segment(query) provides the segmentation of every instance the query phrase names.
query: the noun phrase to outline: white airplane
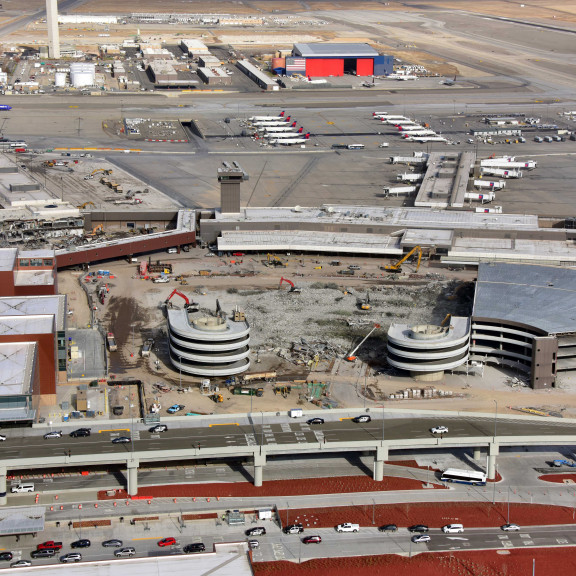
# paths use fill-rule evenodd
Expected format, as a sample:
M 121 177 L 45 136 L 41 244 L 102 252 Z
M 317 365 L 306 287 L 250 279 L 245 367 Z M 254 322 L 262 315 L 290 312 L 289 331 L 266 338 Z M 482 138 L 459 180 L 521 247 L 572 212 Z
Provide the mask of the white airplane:
M 408 138 L 409 140 L 421 143 L 436 142 L 447 142 L 447 139 L 443 137 L 439 136 L 423 136 L 419 137 L 412 137 Z
M 426 129 L 422 129 L 420 130 L 413 131 L 407 132 L 402 134 L 403 138 L 407 139 L 411 139 L 414 137 L 430 136 L 430 137 L 438 135 L 432 130 Z
M 295 132 L 297 131 L 296 126 L 296 122 L 295 122 L 291 125 L 290 125 L 283 127 L 266 127 L 262 129 L 267 133 L 274 133 L 291 132 Z
M 274 120 L 265 120 L 253 122 L 252 125 L 256 127 L 275 126 L 280 126 L 285 125 L 290 121 L 291 117 L 289 116 L 286 118 L 281 118 Z
M 403 126 L 410 126 L 417 125 L 419 124 L 415 121 L 408 119 L 405 120 L 403 119 L 398 121 L 386 122 L 389 123 L 393 123 L 396 127 Z
M 291 138 L 295 137 L 297 134 L 301 134 L 304 128 L 300 127 L 297 132 L 293 132 L 287 133 L 288 132 L 280 133 L 267 133 L 263 135 L 263 137 L 268 138 L 279 138 L 277 139 Z
M 269 143 L 273 145 L 288 145 L 301 144 L 306 143 L 309 139 L 309 135 L 308 133 L 302 137 L 297 138 L 283 139 L 278 139 L 270 140 Z
M 427 129 L 425 127 L 417 124 L 413 125 L 410 125 L 400 124 L 395 127 L 397 127 L 399 131 L 406 132 L 421 130 Z
M 279 118 L 283 118 L 285 113 L 283 110 L 279 115 L 275 116 L 255 116 L 248 119 L 250 122 L 259 121 L 274 120 L 278 120 Z

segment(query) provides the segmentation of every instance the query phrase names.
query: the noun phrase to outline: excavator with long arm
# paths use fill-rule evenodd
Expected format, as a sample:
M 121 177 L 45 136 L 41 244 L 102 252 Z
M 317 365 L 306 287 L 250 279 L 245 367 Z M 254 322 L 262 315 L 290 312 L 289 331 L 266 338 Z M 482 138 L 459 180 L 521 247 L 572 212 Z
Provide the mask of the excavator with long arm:
M 422 250 L 420 246 L 416 246 L 405 255 L 396 263 L 388 266 L 384 266 L 383 269 L 389 272 L 396 273 L 401 273 L 402 269 L 401 265 L 409 259 L 413 254 L 417 253 L 418 255 L 416 267 L 415 272 L 418 271 L 421 263 L 422 255 Z
M 280 288 L 283 282 L 289 284 L 290 286 L 289 293 L 301 293 L 301 289 L 295 286 L 293 282 L 283 277 L 281 277 L 279 285 L 279 289 Z

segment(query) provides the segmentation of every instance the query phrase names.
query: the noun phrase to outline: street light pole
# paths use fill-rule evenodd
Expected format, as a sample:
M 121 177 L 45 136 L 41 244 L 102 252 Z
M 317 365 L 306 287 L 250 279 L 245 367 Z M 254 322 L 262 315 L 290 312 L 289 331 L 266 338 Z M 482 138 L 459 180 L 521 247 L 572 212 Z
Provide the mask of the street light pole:
M 507 522 L 509 525 L 510 521 L 510 486 L 508 486 L 508 497 L 507 516 Z
M 497 424 L 498 408 L 498 404 L 497 400 L 493 399 L 493 401 L 495 404 L 494 426 L 494 435 L 493 439 L 494 443 L 496 441 L 497 429 Z
M 263 420 L 263 412 L 259 412 L 261 413 L 261 429 L 260 448 L 260 455 L 262 455 L 262 447 L 264 439 Z

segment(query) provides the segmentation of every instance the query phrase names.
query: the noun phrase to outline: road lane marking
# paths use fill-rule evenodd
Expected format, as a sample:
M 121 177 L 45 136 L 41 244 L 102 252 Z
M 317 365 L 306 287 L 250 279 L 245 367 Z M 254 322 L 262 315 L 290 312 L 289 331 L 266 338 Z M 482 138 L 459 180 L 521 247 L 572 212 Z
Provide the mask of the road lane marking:
M 107 432 L 119 432 L 121 431 L 130 432 L 130 429 L 107 429 L 103 430 L 99 430 L 98 433 Z
M 239 426 L 239 423 L 216 423 L 214 424 L 209 424 L 209 427 L 218 426 L 234 425 Z

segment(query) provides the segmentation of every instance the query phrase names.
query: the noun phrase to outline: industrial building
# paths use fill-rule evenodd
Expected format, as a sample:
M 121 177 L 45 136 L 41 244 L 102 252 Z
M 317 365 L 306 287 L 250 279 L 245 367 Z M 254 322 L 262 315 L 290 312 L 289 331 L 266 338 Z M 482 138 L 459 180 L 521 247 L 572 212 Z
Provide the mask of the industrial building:
M 247 370 L 250 365 L 249 355 L 250 327 L 243 314 L 236 311 L 230 319 L 218 308 L 217 315 L 209 316 L 199 313 L 191 316 L 187 308 L 177 310 L 169 308 L 168 313 L 169 351 L 172 364 L 179 371 L 197 376 L 224 377 L 239 374 Z
M 83 62 L 70 63 L 70 83 L 76 88 L 81 88 L 85 86 L 91 86 L 95 85 L 95 64 Z
M 296 74 L 312 77 L 320 77 L 341 76 L 348 74 L 359 76 L 383 76 L 393 73 L 393 57 L 389 55 L 379 55 L 377 51 L 367 44 L 363 43 L 296 43 L 293 48 L 291 56 L 286 58 L 285 64 L 286 74 L 290 76 Z
M 472 317 L 470 358 L 516 368 L 529 373 L 531 386 L 536 389 L 553 388 L 562 375 L 576 375 L 576 270 L 549 266 L 496 263 L 481 263 L 479 267 Z

